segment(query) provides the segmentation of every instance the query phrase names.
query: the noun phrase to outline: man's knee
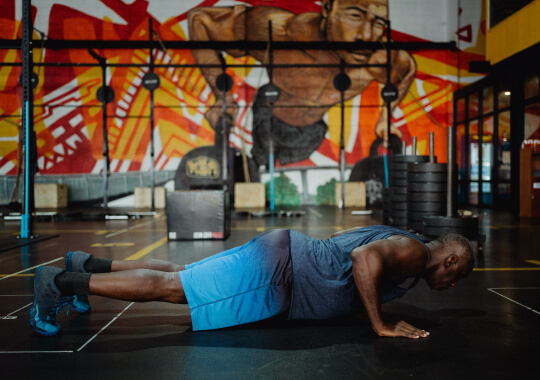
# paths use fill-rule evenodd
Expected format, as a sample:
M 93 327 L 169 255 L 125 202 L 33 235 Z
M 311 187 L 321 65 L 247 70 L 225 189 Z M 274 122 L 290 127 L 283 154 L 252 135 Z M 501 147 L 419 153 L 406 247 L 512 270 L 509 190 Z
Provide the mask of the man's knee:
M 163 276 L 163 282 L 165 293 L 164 300 L 168 302 L 174 303 L 187 304 L 187 300 L 185 294 L 178 272 L 173 272 L 169 273 L 165 273 Z

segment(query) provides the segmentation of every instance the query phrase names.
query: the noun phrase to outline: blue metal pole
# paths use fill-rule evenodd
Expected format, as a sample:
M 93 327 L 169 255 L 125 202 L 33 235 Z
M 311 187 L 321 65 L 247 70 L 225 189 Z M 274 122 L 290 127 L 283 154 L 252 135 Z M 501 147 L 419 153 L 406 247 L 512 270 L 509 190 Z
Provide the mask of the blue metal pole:
M 25 101 L 24 130 L 25 137 L 24 148 L 24 212 L 21 218 L 21 238 L 28 238 L 30 234 L 30 191 L 34 190 L 30 186 L 30 148 L 30 129 L 29 106 L 29 101 Z

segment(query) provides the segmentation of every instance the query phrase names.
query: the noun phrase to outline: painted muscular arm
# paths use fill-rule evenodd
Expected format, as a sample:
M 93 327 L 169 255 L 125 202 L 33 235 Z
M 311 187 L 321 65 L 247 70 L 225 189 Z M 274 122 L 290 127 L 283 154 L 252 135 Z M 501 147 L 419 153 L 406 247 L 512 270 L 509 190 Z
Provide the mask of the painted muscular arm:
M 392 61 L 391 82 L 398 88 L 398 98 L 390 104 L 392 112 L 403 99 L 406 95 L 416 75 L 416 64 L 412 56 L 407 51 L 400 50 L 393 54 Z M 376 135 L 387 141 L 387 112 L 386 107 L 380 111 L 381 113 L 376 128 Z M 391 125 L 391 133 L 396 135 L 401 138 L 403 134 L 395 127 Z M 386 79 L 381 82 L 386 84 Z M 384 59 L 386 59 L 386 55 L 384 52 Z
M 355 283 L 374 331 L 380 336 L 391 337 L 403 337 L 415 339 L 426 337 L 430 334 L 403 321 L 387 323 L 383 322 L 381 315 L 380 292 L 380 284 L 383 277 L 401 276 L 417 271 L 421 264 L 422 259 L 410 238 L 397 237 L 394 239 L 380 240 L 354 249 L 351 253 L 353 274 Z
M 245 39 L 245 19 L 246 7 L 242 6 L 226 7 L 196 8 L 189 12 L 188 17 L 190 40 L 195 41 L 233 41 Z M 205 116 L 214 128 L 217 124 L 218 120 L 222 113 L 222 107 L 223 101 L 222 92 L 217 88 L 216 79 L 223 71 L 220 67 L 213 68 L 203 67 L 201 70 L 216 97 L 216 102 L 207 112 Z M 219 51 L 214 50 L 208 50 L 194 49 L 192 52 L 197 63 L 203 65 L 220 65 Z M 226 95 L 227 112 L 234 120 L 238 111 L 238 106 L 234 100 L 230 90 Z M 229 54 L 236 56 L 241 56 L 246 53 L 242 51 L 228 51 Z

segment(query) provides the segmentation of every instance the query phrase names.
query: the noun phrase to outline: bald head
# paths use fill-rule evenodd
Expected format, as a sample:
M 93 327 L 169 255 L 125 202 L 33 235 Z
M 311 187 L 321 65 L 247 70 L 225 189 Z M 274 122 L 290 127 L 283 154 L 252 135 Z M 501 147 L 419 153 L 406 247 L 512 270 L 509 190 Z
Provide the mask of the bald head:
M 475 260 L 472 246 L 469 240 L 462 235 L 456 234 L 450 233 L 452 234 L 446 234 L 439 237 L 435 240 L 443 245 L 443 252 L 447 255 L 454 254 L 458 256 L 458 262 L 461 268 L 468 273 L 473 269 Z

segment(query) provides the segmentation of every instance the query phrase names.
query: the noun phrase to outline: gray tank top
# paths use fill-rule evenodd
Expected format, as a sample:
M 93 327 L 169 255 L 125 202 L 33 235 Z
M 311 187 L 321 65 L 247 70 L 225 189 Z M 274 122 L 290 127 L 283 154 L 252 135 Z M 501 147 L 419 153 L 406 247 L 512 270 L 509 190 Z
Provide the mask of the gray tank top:
M 318 240 L 304 235 L 294 230 L 290 230 L 290 243 L 293 272 L 293 286 L 289 319 L 327 319 L 357 313 L 364 309 L 353 278 L 351 252 L 354 248 L 395 235 L 400 235 L 413 238 L 425 245 L 423 241 L 415 235 L 389 226 L 371 226 L 342 234 L 330 239 Z M 380 291 L 381 303 L 401 297 L 418 282 L 420 274 L 409 288 L 401 288 L 387 279 L 382 280 Z

